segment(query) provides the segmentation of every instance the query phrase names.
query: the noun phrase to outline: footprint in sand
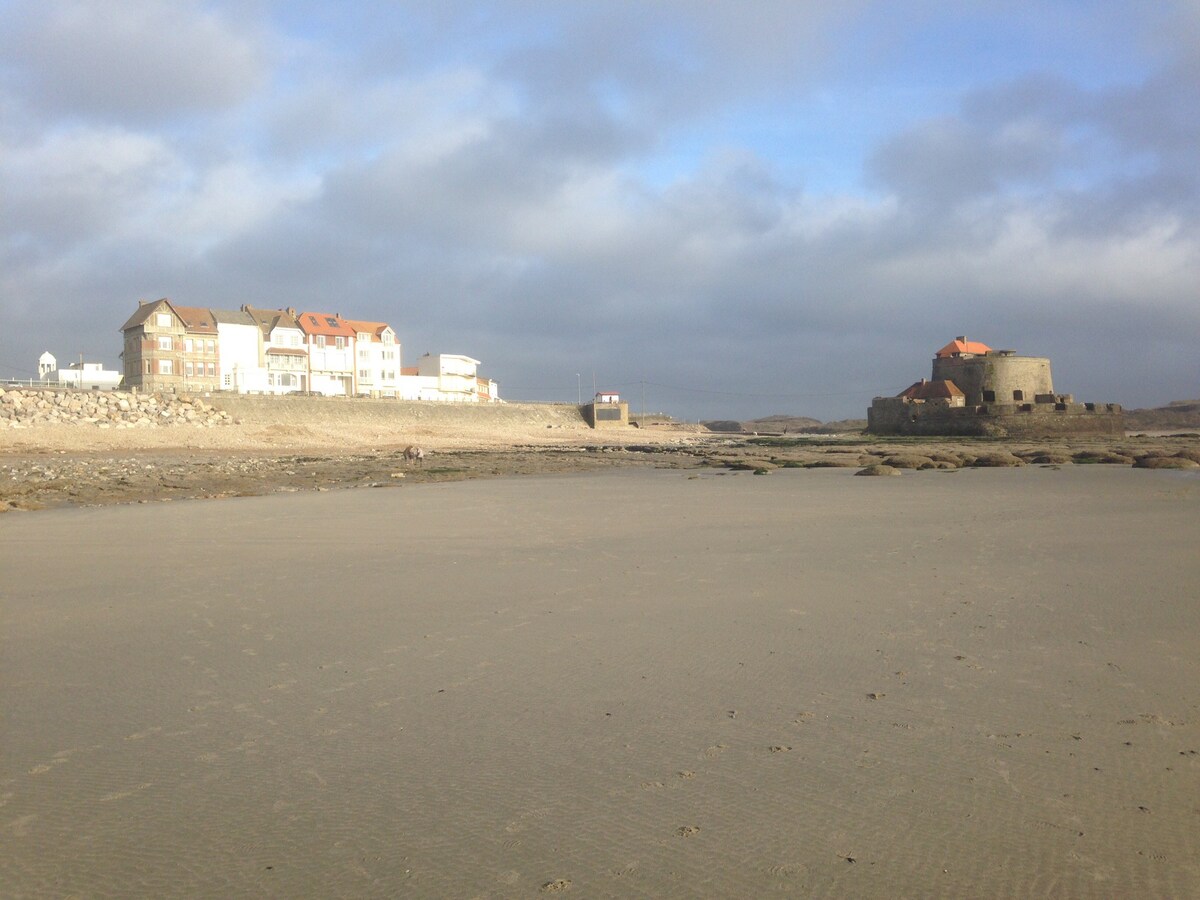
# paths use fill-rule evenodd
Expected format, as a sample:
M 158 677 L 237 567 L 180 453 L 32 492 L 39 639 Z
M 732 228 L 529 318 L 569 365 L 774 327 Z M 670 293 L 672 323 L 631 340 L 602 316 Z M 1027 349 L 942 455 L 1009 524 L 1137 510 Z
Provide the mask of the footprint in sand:
M 640 789 L 648 791 L 655 791 L 664 789 L 664 784 L 659 781 L 645 781 L 640 783 Z
M 28 814 L 10 821 L 4 826 L 4 830 L 14 837 L 24 837 L 28 835 L 29 829 L 29 825 L 37 818 L 37 814 Z
M 690 825 L 688 826 L 683 826 L 675 830 L 676 835 L 683 837 L 691 837 L 697 835 L 701 830 L 699 826 Z
M 787 863 L 770 866 L 767 871 L 771 875 L 778 878 L 786 878 L 804 875 L 807 871 L 807 866 L 802 863 Z
M 677 773 L 677 776 L 682 779 L 687 780 L 692 779 L 696 777 L 696 772 L 689 770 L 682 770 Z
M 162 731 L 162 726 L 154 726 L 126 736 L 125 740 L 130 741 L 141 740 L 152 734 Z
M 99 798 L 99 802 L 109 802 L 126 798 L 135 794 L 152 786 L 153 783 L 142 783 L 130 789 L 111 793 Z
M 556 893 L 569 890 L 573 883 L 568 879 L 556 879 L 545 883 L 540 888 L 541 893 Z
M 704 757 L 711 760 L 719 757 L 726 750 L 726 745 L 722 744 L 718 744 L 706 748 L 703 752 Z

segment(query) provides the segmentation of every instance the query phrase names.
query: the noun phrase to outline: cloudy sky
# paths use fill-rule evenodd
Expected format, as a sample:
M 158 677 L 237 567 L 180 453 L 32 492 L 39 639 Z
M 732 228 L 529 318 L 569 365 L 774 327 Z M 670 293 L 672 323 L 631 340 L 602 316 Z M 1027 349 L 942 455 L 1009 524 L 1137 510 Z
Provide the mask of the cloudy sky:
M 0 377 L 28 376 L 42 351 L 119 366 L 120 326 L 141 300 L 166 296 L 186 306 L 294 306 L 389 322 L 399 333 L 406 365 L 427 351 L 474 355 L 507 399 L 572 401 L 596 387 L 623 391 L 635 405 L 700 420 L 788 413 L 827 419 L 864 416 L 873 395 L 894 394 L 928 372 L 932 352 L 957 334 L 1052 360 L 1056 388 L 1089 400 L 1144 406 L 1200 396 L 1200 10 L 1198 0 L 843 0 L 837 3 L 794 0 L 392 0 L 338 5 L 327 0 L 0 0 Z

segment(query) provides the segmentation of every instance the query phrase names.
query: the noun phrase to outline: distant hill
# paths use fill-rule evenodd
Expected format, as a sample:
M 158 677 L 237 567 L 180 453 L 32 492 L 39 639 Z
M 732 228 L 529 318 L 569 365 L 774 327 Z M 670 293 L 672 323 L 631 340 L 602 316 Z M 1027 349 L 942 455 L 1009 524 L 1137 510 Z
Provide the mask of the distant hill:
M 1164 407 L 1146 409 L 1124 410 L 1126 430 L 1138 431 L 1200 430 L 1200 399 L 1196 400 L 1173 401 Z
M 865 419 L 843 420 L 825 423 L 810 417 L 782 415 L 773 415 L 748 421 L 728 420 L 708 421 L 701 423 L 711 431 L 722 433 L 813 434 L 830 434 L 864 430 L 867 424 Z

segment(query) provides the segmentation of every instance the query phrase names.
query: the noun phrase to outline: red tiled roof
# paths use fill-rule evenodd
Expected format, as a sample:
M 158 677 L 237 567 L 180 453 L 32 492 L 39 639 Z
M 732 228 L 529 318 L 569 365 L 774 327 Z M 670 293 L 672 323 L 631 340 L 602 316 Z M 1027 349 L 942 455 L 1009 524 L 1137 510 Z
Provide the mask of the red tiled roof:
M 205 308 L 177 306 L 172 305 L 172 307 L 183 323 L 186 331 L 195 333 L 216 334 L 217 330 L 214 316 L 209 309 Z
M 388 323 L 353 320 L 345 320 L 347 325 L 351 326 L 356 332 L 368 333 L 372 335 L 374 341 L 381 341 L 381 337 L 384 331 L 389 329 Z
M 931 399 L 950 399 L 958 397 L 965 397 L 964 392 L 956 386 L 952 380 L 941 380 L 929 381 L 922 379 L 902 392 L 897 396 L 912 399 L 926 400 Z
M 318 312 L 303 312 L 296 317 L 302 331 L 307 335 L 341 336 L 351 338 L 356 337 L 356 331 L 347 321 L 336 315 Z
M 980 342 L 966 340 L 965 337 L 959 337 L 952 341 L 936 352 L 935 356 L 940 359 L 960 354 L 971 354 L 982 355 L 989 352 L 993 349 Z

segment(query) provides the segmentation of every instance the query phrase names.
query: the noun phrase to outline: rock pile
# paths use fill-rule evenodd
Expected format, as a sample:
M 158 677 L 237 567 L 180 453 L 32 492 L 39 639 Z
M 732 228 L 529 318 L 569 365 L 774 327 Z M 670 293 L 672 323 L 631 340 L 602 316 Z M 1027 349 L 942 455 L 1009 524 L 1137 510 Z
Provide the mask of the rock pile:
M 201 399 L 183 395 L 152 393 L 107 392 L 54 389 L 0 389 L 0 428 L 15 428 L 50 425 L 93 426 L 99 428 L 137 428 L 182 425 L 209 427 L 232 423 L 230 414 L 215 408 Z

